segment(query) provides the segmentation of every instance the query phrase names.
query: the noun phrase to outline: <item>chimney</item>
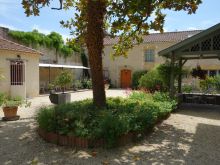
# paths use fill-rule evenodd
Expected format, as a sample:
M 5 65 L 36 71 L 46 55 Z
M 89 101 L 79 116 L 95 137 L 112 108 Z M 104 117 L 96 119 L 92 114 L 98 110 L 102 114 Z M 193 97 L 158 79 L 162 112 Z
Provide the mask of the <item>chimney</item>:
M 3 39 L 8 39 L 8 35 L 9 29 L 4 27 L 0 27 L 0 37 L 5 38 Z

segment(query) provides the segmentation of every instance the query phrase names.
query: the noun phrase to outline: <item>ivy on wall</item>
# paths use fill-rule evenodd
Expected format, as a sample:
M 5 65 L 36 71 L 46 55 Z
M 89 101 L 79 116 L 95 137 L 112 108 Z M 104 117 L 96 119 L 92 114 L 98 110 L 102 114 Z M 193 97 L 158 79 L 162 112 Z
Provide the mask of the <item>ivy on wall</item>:
M 51 49 L 55 49 L 57 56 L 57 52 L 58 53 L 65 58 L 70 57 L 73 55 L 73 52 L 78 50 L 79 49 L 72 45 L 65 44 L 64 41 L 59 33 L 53 32 L 49 33 L 51 34 L 46 35 L 37 31 L 38 30 L 33 30 L 32 32 L 14 31 L 9 31 L 9 36 L 21 43 L 27 46 L 31 46 L 33 48 L 37 48 L 40 46 L 45 47 Z

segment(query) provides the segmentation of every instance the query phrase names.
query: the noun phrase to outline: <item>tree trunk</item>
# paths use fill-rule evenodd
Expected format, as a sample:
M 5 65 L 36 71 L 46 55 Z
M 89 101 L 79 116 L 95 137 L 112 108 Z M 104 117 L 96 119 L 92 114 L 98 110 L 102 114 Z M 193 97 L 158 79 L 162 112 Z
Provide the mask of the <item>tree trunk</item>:
M 104 85 L 103 73 L 102 64 L 102 53 L 103 49 L 104 31 L 104 18 L 106 11 L 106 0 L 88 0 L 87 3 L 87 19 L 88 23 L 87 26 L 86 43 L 88 50 L 90 67 L 91 69 L 91 73 L 93 88 L 93 99 L 94 105 L 98 106 L 99 107 L 104 107 L 106 104 L 106 99 Z

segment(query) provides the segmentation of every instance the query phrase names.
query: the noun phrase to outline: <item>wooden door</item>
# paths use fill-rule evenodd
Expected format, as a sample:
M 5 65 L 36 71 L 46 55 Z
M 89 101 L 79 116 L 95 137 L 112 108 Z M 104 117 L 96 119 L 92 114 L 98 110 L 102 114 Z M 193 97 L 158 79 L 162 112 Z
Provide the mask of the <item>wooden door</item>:
M 131 86 L 131 70 L 125 69 L 123 70 L 121 70 L 121 88 L 130 88 Z

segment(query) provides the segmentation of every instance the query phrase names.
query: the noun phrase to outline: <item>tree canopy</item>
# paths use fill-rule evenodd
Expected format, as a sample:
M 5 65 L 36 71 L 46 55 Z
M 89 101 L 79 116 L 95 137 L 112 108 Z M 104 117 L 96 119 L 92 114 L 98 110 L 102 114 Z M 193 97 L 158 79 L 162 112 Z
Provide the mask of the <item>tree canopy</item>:
M 163 28 L 165 20 L 165 14 L 163 13 L 166 9 L 171 10 L 178 11 L 182 10 L 187 12 L 189 14 L 195 13 L 199 4 L 203 1 L 199 0 L 139 0 L 100 0 L 106 2 L 106 11 L 104 19 L 104 25 L 103 30 L 109 33 L 112 37 L 119 36 L 118 43 L 113 47 L 115 51 L 114 56 L 122 55 L 126 56 L 129 49 L 133 47 L 133 42 L 140 43 L 142 40 L 141 36 L 149 33 L 149 30 L 153 30 L 163 32 Z M 87 30 L 87 25 L 88 21 L 87 14 L 88 0 L 60 0 L 62 7 L 66 10 L 73 8 L 75 9 L 75 15 L 70 20 L 66 21 L 60 21 L 63 26 L 75 30 L 71 32 L 76 37 L 84 42 Z M 27 15 L 27 16 L 34 15 L 39 15 L 40 9 L 45 6 L 49 6 L 52 0 L 23 0 L 23 6 Z
M 59 0 L 60 4 L 59 8 L 51 8 L 59 10 L 62 9 L 68 10 L 72 10 L 74 13 L 73 17 L 69 20 L 59 22 L 65 27 L 71 29 L 71 32 L 77 41 L 86 45 L 88 51 L 93 87 L 93 100 L 95 105 L 102 107 L 106 105 L 106 100 L 104 86 L 104 82 L 102 66 L 102 55 L 104 44 L 105 31 L 113 37 L 118 36 L 118 43 L 113 46 L 114 51 L 113 56 L 127 56 L 127 51 L 132 48 L 134 43 L 142 43 L 142 36 L 148 34 L 149 30 L 153 30 L 163 32 L 163 28 L 165 20 L 164 10 L 186 11 L 189 14 L 195 13 L 199 4 L 203 1 L 199 0 L 127 0 Z M 34 15 L 39 15 L 41 7 L 50 6 L 53 0 L 23 0 L 22 3 L 24 9 L 27 16 Z

